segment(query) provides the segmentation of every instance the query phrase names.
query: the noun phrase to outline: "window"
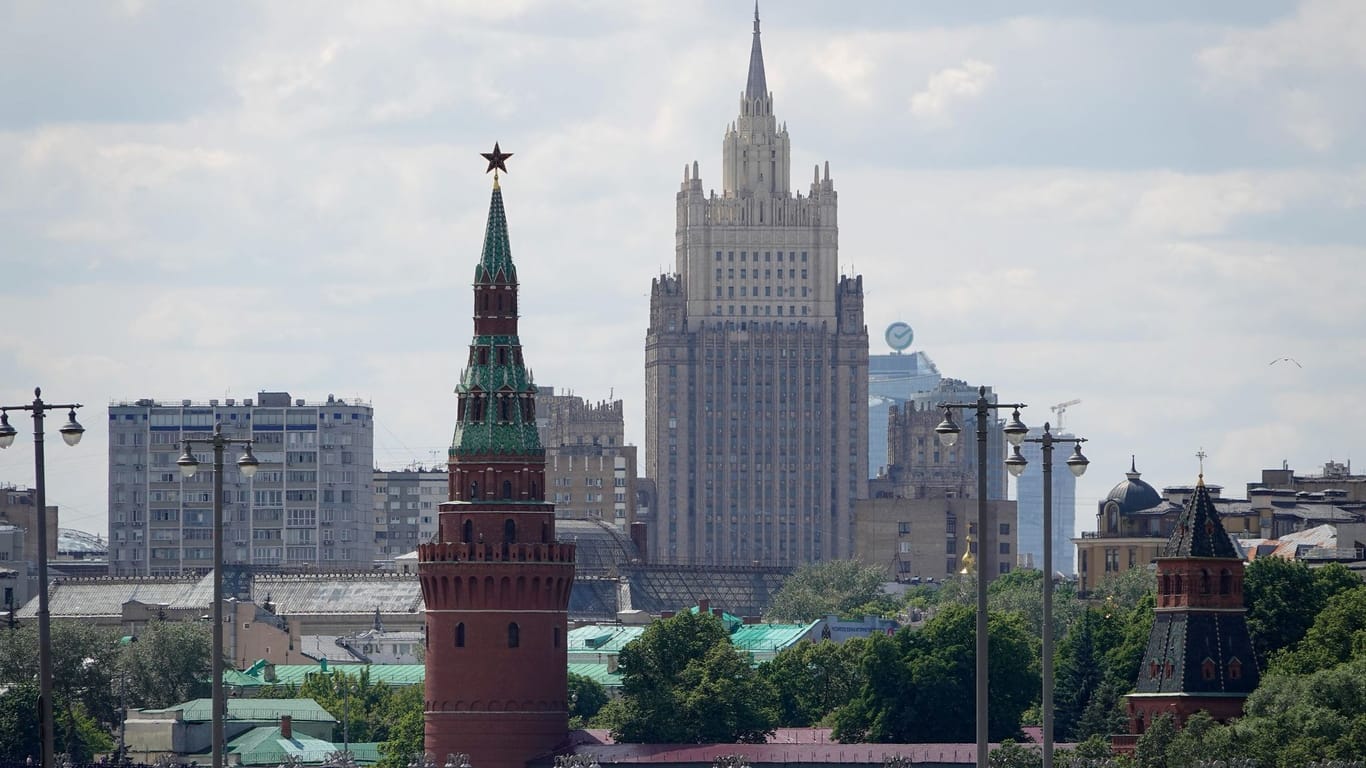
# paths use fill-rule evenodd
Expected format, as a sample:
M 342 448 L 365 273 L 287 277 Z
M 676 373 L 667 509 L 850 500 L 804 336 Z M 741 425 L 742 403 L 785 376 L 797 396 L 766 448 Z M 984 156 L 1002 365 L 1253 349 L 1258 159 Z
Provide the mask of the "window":
M 520 644 L 520 632 L 519 625 L 514 622 L 508 624 L 508 648 L 518 648 Z
M 455 647 L 465 647 L 466 641 L 465 628 L 465 624 L 462 622 L 457 624 L 455 631 Z
M 908 521 L 898 522 L 898 535 L 909 535 L 911 532 L 911 523 Z
M 999 523 L 999 529 L 1000 535 L 1010 535 L 1010 523 Z

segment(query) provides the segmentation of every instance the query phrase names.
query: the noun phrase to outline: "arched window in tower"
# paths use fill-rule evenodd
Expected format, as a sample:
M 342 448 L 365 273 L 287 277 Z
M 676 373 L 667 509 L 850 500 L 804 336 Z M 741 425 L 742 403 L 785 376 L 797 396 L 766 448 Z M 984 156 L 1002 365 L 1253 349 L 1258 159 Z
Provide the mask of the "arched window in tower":
M 1201 569 L 1200 574 L 1200 594 L 1210 594 L 1210 578 L 1208 570 L 1204 569 Z
M 457 402 L 457 420 L 460 421 L 464 420 L 468 398 L 464 397 L 460 397 Z
M 553 629 L 553 647 L 557 648 L 560 647 L 561 631 L 559 626 L 555 626 Z
M 516 621 L 508 624 L 508 648 L 517 648 L 520 644 L 520 629 Z
M 549 525 L 547 521 L 543 521 L 541 527 L 541 543 L 549 543 Z
M 1202 679 L 1208 681 L 1215 680 L 1216 668 L 1214 661 L 1207 656 L 1202 663 L 1201 669 Z
M 1166 574 L 1163 574 L 1160 580 L 1160 594 L 1165 595 L 1170 594 L 1171 590 L 1170 576 Z
M 1227 666 L 1228 676 L 1229 680 L 1239 680 L 1241 677 L 1241 661 L 1235 657 L 1229 661 Z
M 483 401 L 480 396 L 475 395 L 470 398 L 470 421 L 473 423 L 479 423 L 483 421 Z
M 481 291 L 481 309 L 485 311 L 489 310 L 489 298 L 487 292 Z
M 1174 578 L 1174 594 L 1183 594 L 1183 578 L 1181 574 L 1176 574 Z
M 512 543 L 516 541 L 517 534 L 515 521 L 511 519 L 506 519 L 504 527 L 504 543 Z
M 539 500 L 538 486 L 535 481 L 530 481 L 530 499 L 535 500 Z
M 473 543 L 473 527 L 472 520 L 466 519 L 463 524 L 462 529 L 462 543 Z M 472 495 L 474 489 L 472 487 Z
M 512 483 L 508 480 L 504 480 L 502 487 L 502 497 L 504 500 L 508 500 L 512 499 Z
M 500 420 L 503 422 L 507 422 L 511 421 L 510 410 L 510 405 L 508 397 L 504 395 L 505 396 L 499 396 Z
M 500 314 L 503 310 L 504 306 L 504 301 L 503 294 L 499 292 L 497 300 L 497 309 Z
M 456 625 L 454 643 L 455 647 L 462 648 L 466 646 L 466 633 L 465 624 L 462 622 Z
M 1221 569 L 1220 576 L 1220 595 L 1228 595 L 1231 593 L 1232 575 L 1228 568 Z
M 478 360 L 480 365 L 487 365 L 488 361 L 488 349 L 483 347 L 478 350 Z

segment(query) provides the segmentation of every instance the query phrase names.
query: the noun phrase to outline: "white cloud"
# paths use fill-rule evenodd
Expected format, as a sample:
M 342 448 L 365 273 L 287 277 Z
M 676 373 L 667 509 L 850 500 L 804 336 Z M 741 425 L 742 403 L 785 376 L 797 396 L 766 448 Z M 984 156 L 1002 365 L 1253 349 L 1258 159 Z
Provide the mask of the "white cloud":
M 930 76 L 924 89 L 912 95 L 910 108 L 912 114 L 923 121 L 935 125 L 947 125 L 953 122 L 953 110 L 963 104 L 976 100 L 994 80 L 996 70 L 991 64 L 970 58 L 959 67 L 943 69 Z

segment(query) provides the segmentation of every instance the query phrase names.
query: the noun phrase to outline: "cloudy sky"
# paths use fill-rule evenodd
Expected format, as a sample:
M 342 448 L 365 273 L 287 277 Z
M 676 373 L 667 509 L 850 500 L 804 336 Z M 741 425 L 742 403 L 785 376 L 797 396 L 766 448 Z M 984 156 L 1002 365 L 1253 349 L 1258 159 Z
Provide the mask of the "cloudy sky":
M 490 183 L 478 154 L 497 140 L 515 154 L 504 188 L 523 295 L 522 339 L 538 380 L 593 399 L 625 398 L 628 439 L 643 440 L 643 344 L 651 277 L 673 268 L 674 200 L 685 162 L 699 161 L 704 186 L 718 188 L 722 130 L 736 116 L 750 47 L 749 2 L 574 2 L 60 3 L 0 0 L 0 403 L 25 403 L 39 384 L 51 400 L 83 402 L 87 439 L 74 450 L 50 441 L 47 483 L 64 527 L 105 531 L 106 407 L 112 399 L 249 397 L 266 388 L 317 401 L 332 393 L 374 403 L 377 462 L 389 469 L 442 454 L 453 429 L 453 388 L 471 331 L 469 279 L 480 249 Z M 1081 398 L 1066 416 L 1094 463 L 1078 488 L 1080 528 L 1093 528 L 1095 501 L 1124 476 L 1131 454 L 1154 485 L 1193 483 L 1203 447 L 1209 480 L 1239 493 L 1268 466 L 1315 472 L 1328 459 L 1366 461 L 1362 435 L 1366 399 L 1366 5 L 1356 1 L 939 3 L 783 1 L 762 8 L 768 82 L 793 139 L 794 180 L 827 159 L 840 197 L 842 271 L 865 275 L 870 336 L 903 319 L 944 374 L 996 387 L 1004 398 L 1028 402 L 1026 422 L 1048 419 L 1048 404 Z M 0 482 L 32 483 L 31 437 L 0 454 Z

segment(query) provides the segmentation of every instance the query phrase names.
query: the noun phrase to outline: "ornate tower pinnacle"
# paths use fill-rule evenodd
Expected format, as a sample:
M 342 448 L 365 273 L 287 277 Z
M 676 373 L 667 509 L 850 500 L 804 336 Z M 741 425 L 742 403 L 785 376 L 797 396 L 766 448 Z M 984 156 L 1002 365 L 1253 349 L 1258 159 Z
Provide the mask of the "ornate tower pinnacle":
M 523 768 L 529 760 L 552 751 L 567 735 L 567 608 L 574 575 L 575 545 L 556 541 L 553 505 L 544 502 L 544 456 L 535 427 L 535 387 L 525 366 L 517 330 L 518 281 L 512 260 L 501 189 L 494 181 L 482 254 L 473 278 L 474 334 L 458 387 L 457 423 L 449 455 L 449 501 L 441 503 L 436 540 L 418 546 L 419 574 L 426 610 L 425 750 L 434 754 L 467 753 L 479 768 Z M 498 145 L 486 155 L 490 171 L 507 171 Z
M 760 35 L 760 21 L 757 2 L 756 0 L 754 15 L 752 44 L 749 64 L 748 75 L 744 97 L 746 101 L 765 100 L 769 95 L 766 81 Z

